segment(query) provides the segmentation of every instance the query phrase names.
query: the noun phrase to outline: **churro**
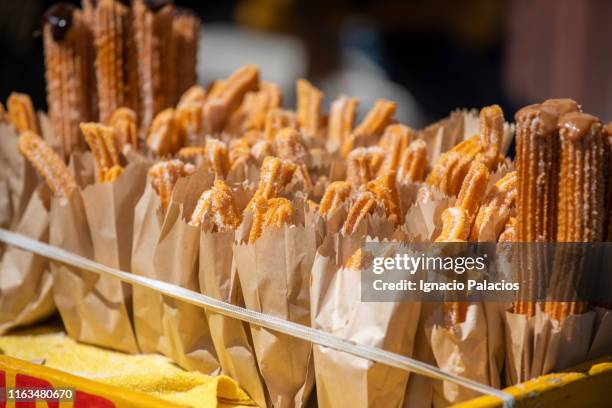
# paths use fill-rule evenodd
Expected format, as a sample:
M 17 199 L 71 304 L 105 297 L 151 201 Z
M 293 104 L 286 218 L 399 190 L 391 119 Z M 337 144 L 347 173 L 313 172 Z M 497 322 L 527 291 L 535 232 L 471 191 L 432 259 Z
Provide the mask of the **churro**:
M 328 138 L 343 143 L 350 135 L 353 129 L 353 125 L 355 120 L 357 108 L 359 103 L 358 99 L 354 98 L 350 98 L 344 95 L 342 95 L 332 103 L 330 108 L 328 124 Z
M 172 40 L 174 43 L 174 50 L 176 69 L 176 97 L 177 101 L 183 93 L 196 83 L 197 79 L 197 74 L 196 70 L 197 62 L 197 54 L 199 33 L 201 24 L 200 20 L 191 10 L 183 8 L 177 8 L 174 13 L 174 17 L 172 23 Z
M 561 154 L 559 176 L 562 181 L 558 187 L 557 242 L 602 242 L 604 237 L 605 207 L 605 142 L 602 136 L 602 126 L 598 118 L 581 112 L 570 112 L 560 117 L 558 121 Z M 570 298 L 575 290 L 573 286 L 580 277 L 575 274 L 581 270 L 575 270 L 568 257 L 577 256 L 560 251 L 556 259 L 555 272 L 563 271 L 563 276 L 555 280 L 551 279 L 554 285 L 552 297 Z M 558 320 L 563 320 L 567 315 L 585 313 L 588 308 L 588 302 L 578 301 L 555 301 L 544 303 L 544 312 Z
M 186 164 L 180 160 L 174 158 L 173 160 L 163 161 L 156 163 L 150 168 L 148 173 L 151 184 L 156 192 L 160 199 L 161 207 L 164 211 L 168 208 L 174 187 L 179 178 L 191 175 L 195 170 L 194 166 L 190 164 Z
M 94 86 L 92 77 L 93 71 L 88 65 L 91 48 L 89 43 L 90 35 L 80 11 L 68 4 L 59 4 L 50 8 L 45 14 L 45 22 L 43 28 L 43 37 L 45 60 L 45 72 L 47 88 L 48 113 L 57 139 L 61 142 L 63 153 L 66 157 L 74 150 L 82 149 L 83 145 L 80 135 L 79 124 L 92 118 L 92 106 L 89 101 L 95 100 L 89 93 Z
M 180 159 L 184 160 L 193 159 L 199 157 L 205 156 L 206 154 L 206 148 L 201 146 L 187 146 L 189 147 L 185 147 L 181 148 L 177 154 L 178 155 Z
M 380 172 L 397 171 L 403 153 L 406 149 L 411 141 L 415 139 L 416 133 L 413 129 L 401 124 L 392 124 L 386 128 L 383 135 L 378 144 L 385 152 L 385 158 L 380 170 Z
M 491 105 L 480 110 L 480 127 L 481 143 L 484 147 L 484 162 L 490 170 L 494 170 L 499 161 L 504 132 L 504 117 L 502 109 L 497 105 Z
M 472 162 L 477 155 L 483 153 L 483 147 L 478 136 L 474 136 L 466 139 L 455 146 L 450 150 L 440 155 L 426 179 L 426 183 L 437 188 L 446 195 L 453 196 L 458 194 L 464 179 Z
M 98 181 L 103 182 L 108 179 L 107 174 L 114 166 L 120 166 L 119 157 L 116 147 L 116 136 L 113 128 L 96 123 L 82 123 L 80 127 L 86 141 L 94 157 L 97 169 Z
M 121 107 L 114 111 L 109 120 L 109 124 L 115 131 L 118 140 L 122 146 L 129 144 L 136 148 L 138 147 L 138 142 L 137 121 L 136 114 L 132 109 L 125 107 Z
M 224 178 L 230 167 L 227 145 L 223 142 L 217 139 L 211 138 L 207 138 L 205 148 L 205 155 L 211 168 L 215 174 L 215 178 Z
M 366 268 L 371 264 L 373 260 L 373 256 L 371 252 L 365 251 L 361 248 L 359 248 L 348 258 L 344 265 L 344 269 L 345 268 L 357 271 L 361 271 Z
M 257 204 L 262 198 L 266 200 L 277 197 L 278 193 L 290 182 L 297 168 L 295 164 L 289 161 L 280 159 L 276 157 L 269 156 L 264 159 L 261 167 L 259 185 L 253 197 L 247 206 L 247 210 L 253 210 Z
M 405 150 L 398 165 L 397 176 L 398 183 L 422 182 L 425 177 L 428 165 L 428 156 L 427 145 L 423 140 L 418 139 L 411 142 Z
M 38 134 L 38 129 L 37 120 L 33 105 L 30 97 L 27 94 L 12 92 L 7 101 L 8 112 L 11 122 L 18 134 L 28 130 Z
M 131 7 L 118 0 L 99 0 L 92 3 L 92 17 L 94 42 L 96 50 L 95 67 L 98 101 L 99 122 L 107 123 L 114 111 L 121 107 L 128 107 L 132 109 L 137 109 L 138 97 L 137 80 L 137 58 L 134 38 Z
M 400 202 L 396 182 L 396 175 L 395 171 L 390 171 L 365 184 L 366 189 L 373 193 L 378 203 L 382 204 L 385 210 L 387 217 L 394 219 L 396 224 L 400 224 L 403 223 L 403 214 L 401 210 Z
M 205 103 L 206 97 L 206 90 L 201 86 L 196 84 L 190 87 L 184 91 L 179 100 L 177 104 L 177 108 L 185 104 L 189 104 L 193 103 L 197 104 L 201 106 Z
M 318 211 L 322 216 L 332 212 L 346 202 L 352 190 L 350 183 L 343 181 L 335 181 L 328 186 L 321 200 Z
M 180 139 L 191 145 L 199 143 L 204 135 L 204 127 L 202 111 L 203 105 L 197 102 L 183 102 L 176 107 L 175 114 L 175 119 L 177 130 L 180 136 Z
M 298 131 L 292 128 L 282 128 L 276 135 L 274 142 L 276 153 L 279 158 L 290 160 L 298 164 L 304 164 L 308 154 L 300 139 Z
M 382 148 L 376 146 L 368 148 L 362 147 L 354 149 L 347 157 L 347 180 L 354 188 L 358 188 L 362 185 L 374 179 L 385 157 L 385 153 Z
M 230 188 L 221 179 L 216 179 L 212 188 L 203 192 L 200 197 L 190 219 L 189 224 L 195 226 L 206 225 L 211 227 L 213 231 L 217 231 L 222 232 L 236 229 L 241 221 L 241 216 L 237 208 Z
M 498 238 L 498 243 L 511 243 L 516 241 L 516 217 L 509 217 L 503 229 Z
M 608 178 L 607 187 L 606 206 L 607 212 L 606 217 L 605 232 L 606 236 L 605 241 L 608 242 L 612 241 L 612 176 L 609 175 Z M 612 160 L 612 121 L 603 127 L 604 139 L 604 143 L 609 164 Z
M 111 183 L 115 181 L 123 172 L 123 167 L 119 165 L 116 165 L 112 167 L 104 174 L 104 180 L 103 178 L 102 182 L 107 183 Z
M 175 118 L 175 109 L 169 108 L 162 111 L 156 115 L 150 128 L 146 142 L 150 149 L 160 157 L 164 157 L 172 155 L 182 147 L 183 143 L 180 139 L 180 135 L 177 128 Z
M 362 140 L 367 141 L 377 137 L 382 134 L 386 127 L 391 123 L 397 107 L 397 104 L 383 99 L 378 99 L 361 123 L 354 129 L 352 135 L 356 141 Z
M 376 207 L 376 198 L 371 192 L 367 191 L 360 192 L 355 201 L 350 208 L 346 219 L 341 230 L 342 234 L 346 236 L 351 235 L 364 218 L 369 214 L 373 213 Z
M 262 234 L 265 227 L 279 227 L 291 222 L 294 210 L 292 203 L 288 200 L 284 198 L 274 198 L 266 200 L 266 199 L 262 197 L 258 199 L 257 203 L 254 207 L 254 216 L 252 225 L 248 240 L 249 244 L 254 244 Z
M 279 108 L 281 104 L 282 96 L 280 89 L 276 84 L 268 82 L 261 82 L 259 91 L 255 92 L 250 92 L 246 94 L 243 103 L 243 108 L 244 120 L 242 124 L 242 130 L 245 131 L 253 130 L 264 131 L 267 117 L 269 111 Z
M 139 101 L 138 105 L 140 122 L 142 134 L 144 134 L 159 112 L 174 105 L 176 94 L 176 79 L 177 81 L 175 58 L 175 45 L 172 40 L 172 29 L 174 14 L 174 7 L 170 0 L 159 0 L 155 1 L 143 0 L 134 0 L 132 8 L 134 25 L 134 36 L 136 45 L 138 64 L 138 72 Z
M 250 154 L 258 161 L 262 161 L 265 157 L 273 155 L 274 151 L 273 144 L 266 140 L 262 140 L 257 142 L 252 146 L 250 150 Z
M 479 160 L 473 161 L 467 174 L 463 181 L 455 206 L 462 207 L 468 215 L 470 224 L 472 223 L 478 211 L 484 195 L 489 179 L 489 169 Z
M 234 72 L 215 89 L 210 90 L 204 106 L 205 129 L 210 132 L 219 132 L 225 125 L 226 121 L 229 117 L 240 105 L 245 95 L 249 92 L 257 89 L 259 81 L 259 71 L 257 67 L 253 65 L 245 65 Z
M 18 142 L 18 147 L 21 154 L 25 156 L 45 181 L 54 195 L 68 198 L 77 187 L 77 184 L 72 174 L 66 166 L 61 157 L 38 136 L 30 131 L 26 130 L 21 135 Z
M 298 126 L 307 137 L 317 136 L 321 123 L 321 107 L 324 95 L 308 81 L 300 78 L 297 82 L 297 106 L 296 113 Z
M 515 114 L 516 128 L 516 162 L 518 182 L 516 242 L 555 242 L 556 233 L 559 175 L 559 141 L 557 129 L 557 122 L 560 115 L 580 109 L 573 100 L 548 100 L 544 104 L 526 106 Z M 534 299 L 539 288 L 533 287 L 538 282 L 538 274 L 543 273 L 548 267 L 538 260 L 538 248 L 527 248 L 526 254 L 520 253 L 519 279 L 529 283 L 522 285 L 518 300 L 513 305 L 514 312 L 531 316 L 535 315 L 536 303 Z
M 264 129 L 264 138 L 269 141 L 273 141 L 278 131 L 283 128 L 289 127 L 293 128 L 297 128 L 297 121 L 296 117 L 294 113 L 290 111 L 286 111 L 279 108 L 275 108 L 268 111 L 266 114 Z
M 496 241 L 500 235 L 511 215 L 511 211 L 515 208 L 515 205 L 518 194 L 517 186 L 518 182 L 516 170 L 507 174 L 496 182 L 492 189 L 487 195 L 477 214 L 470 236 L 470 241 Z
M 443 211 L 441 216 L 442 224 L 442 231 L 435 241 L 439 243 L 447 242 L 454 243 L 466 242 L 470 232 L 470 217 L 468 212 L 465 208 L 458 206 L 454 207 L 450 207 Z M 444 321 L 447 326 L 452 326 L 464 322 L 466 318 L 468 303 L 464 302 L 453 302 L 445 301 L 443 305 Z

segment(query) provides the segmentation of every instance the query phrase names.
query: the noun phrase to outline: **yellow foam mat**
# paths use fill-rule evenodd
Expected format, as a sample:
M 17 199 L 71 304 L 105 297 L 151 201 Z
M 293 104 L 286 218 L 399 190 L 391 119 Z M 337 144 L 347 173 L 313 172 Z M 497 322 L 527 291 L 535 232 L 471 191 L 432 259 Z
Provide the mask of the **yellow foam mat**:
M 103 384 L 129 390 L 187 407 L 206 408 L 253 407 L 254 403 L 235 381 L 225 376 L 214 377 L 195 372 L 187 372 L 177 366 L 168 359 L 160 355 L 149 354 L 143 355 L 129 355 L 78 343 L 61 332 L 49 333 L 0 336 L 0 350 L 5 355 L 54 369 Z

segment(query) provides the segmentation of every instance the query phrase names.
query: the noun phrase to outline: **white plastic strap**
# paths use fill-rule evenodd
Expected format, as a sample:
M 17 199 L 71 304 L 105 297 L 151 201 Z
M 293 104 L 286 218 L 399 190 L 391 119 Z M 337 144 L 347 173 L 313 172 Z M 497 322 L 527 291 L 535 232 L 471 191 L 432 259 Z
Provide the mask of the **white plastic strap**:
M 93 272 L 114 277 L 124 282 L 152 289 L 167 296 L 192 304 L 220 314 L 292 336 L 309 342 L 344 352 L 366 359 L 443 381 L 449 381 L 484 394 L 494 396 L 501 399 L 505 408 L 512 408 L 516 405 L 513 396 L 497 389 L 474 381 L 445 372 L 436 367 L 417 360 L 383 350 L 379 348 L 358 344 L 325 332 L 269 315 L 233 305 L 181 287 L 176 285 L 114 269 L 54 246 L 39 242 L 21 234 L 14 233 L 4 229 L 0 229 L 0 240 L 12 246 L 43 256 L 47 258 Z

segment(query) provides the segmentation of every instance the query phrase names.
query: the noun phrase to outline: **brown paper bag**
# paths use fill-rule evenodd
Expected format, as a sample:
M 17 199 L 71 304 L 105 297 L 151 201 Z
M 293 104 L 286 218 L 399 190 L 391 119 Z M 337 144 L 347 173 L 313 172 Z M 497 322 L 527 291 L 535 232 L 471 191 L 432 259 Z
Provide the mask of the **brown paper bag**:
M 525 315 L 512 313 L 508 311 L 504 316 L 506 345 L 506 360 L 505 369 L 506 383 L 510 385 L 520 383 L 530 379 L 530 365 L 532 360 L 533 350 L 534 318 Z
M 568 316 L 561 322 L 551 318 L 545 313 L 538 309 L 535 316 L 534 331 L 533 360 L 531 366 L 530 379 L 541 375 L 569 368 L 586 360 L 588 355 L 591 340 L 595 322 L 595 313 L 591 311 L 583 314 Z
M 0 218 L 6 218 L 10 217 L 10 221 L 3 223 L 11 228 L 15 228 L 16 223 L 20 220 L 26 208 L 30 201 L 30 198 L 37 187 L 39 182 L 38 177 L 35 170 L 29 162 L 19 153 L 17 145 L 19 137 L 12 126 L 0 123 L 0 179 L 5 183 L 8 190 L 8 196 L 4 197 L 3 201 L 10 203 L 10 214 L 6 213 Z
M 237 232 L 238 241 L 234 246 L 234 256 L 246 306 L 250 309 L 271 315 L 304 325 L 310 325 L 310 299 L 309 288 L 310 274 L 317 245 L 315 226 L 308 223 L 303 224 L 303 211 L 294 206 L 302 221 L 295 225 L 278 228 L 266 228 L 255 244 L 245 244 L 245 240 L 250 226 L 249 213 L 246 214 L 243 224 Z M 253 325 L 251 325 L 252 338 L 259 367 L 270 395 L 272 406 L 283 407 L 303 406 L 307 403 L 314 381 L 311 343 Z
M 49 316 L 55 311 L 52 295 L 52 280 L 48 261 L 44 257 L 13 247 L 8 247 L 2 257 L 0 264 L 0 334 L 4 333 L 13 328 L 33 323 Z M 41 184 L 31 196 L 23 214 L 14 231 L 39 241 L 47 243 L 49 235 L 49 208 L 50 192 L 46 186 Z
M 595 307 L 594 311 L 596 315 L 595 329 L 593 339 L 590 346 L 587 358 L 589 360 L 605 356 L 612 355 L 612 310 L 600 307 Z
M 105 297 L 95 289 L 99 278 L 98 274 L 80 269 L 66 264 L 52 261 L 50 264 L 53 277 L 53 290 L 54 300 L 59 311 L 68 335 L 79 341 L 97 344 L 109 344 L 114 341 L 113 320 L 115 313 L 110 313 L 102 320 L 86 319 L 107 304 Z M 89 259 L 93 258 L 93 247 L 80 190 L 76 189 L 70 199 L 60 198 L 53 198 L 51 203 L 50 244 L 66 250 Z
M 161 233 L 163 218 L 160 208 L 160 201 L 151 184 L 147 183 L 144 193 L 135 208 L 131 265 L 131 273 L 157 279 L 153 254 Z M 153 290 L 134 285 L 133 292 L 134 326 L 141 353 L 155 353 L 159 348 L 158 344 L 163 332 L 161 316 L 162 310 L 162 295 Z
M 443 370 L 452 374 L 468 378 L 483 384 L 495 387 L 500 387 L 500 367 L 491 362 L 499 360 L 499 356 L 503 350 L 501 339 L 501 333 L 489 333 L 485 309 L 481 303 L 471 303 L 468 308 L 465 322 L 450 326 L 445 324 L 444 320 L 442 303 L 440 303 L 430 318 L 425 327 L 437 365 Z M 477 397 L 479 393 L 448 381 L 435 381 L 433 387 L 433 406 L 442 407 L 468 400 Z M 490 336 L 498 340 L 499 341 L 491 341 Z
M 420 311 L 420 302 L 361 302 L 361 272 L 341 267 L 336 260 L 333 242 L 336 237 L 329 236 L 319 249 L 313 266 L 311 288 L 311 311 L 312 327 L 317 328 L 357 343 L 381 348 L 396 353 L 408 356 L 412 355 L 415 337 Z M 408 372 L 331 349 L 314 345 L 314 357 L 318 403 L 320 407 L 364 407 L 373 406 L 396 407 L 401 406 L 409 376 Z
M 207 311 L 206 314 L 215 348 L 224 374 L 234 378 L 259 406 L 267 406 L 265 389 L 257 364 L 254 350 L 250 340 L 249 326 L 238 320 L 226 317 L 217 313 Z M 233 246 L 235 234 L 232 230 L 227 232 L 201 232 L 200 239 L 199 279 L 201 292 L 206 295 L 239 306 L 243 306 L 242 292 L 233 259 Z
M 162 221 L 160 212 L 159 199 L 149 184 L 135 210 L 132 264 L 134 273 L 169 282 L 194 291 L 199 291 L 198 274 L 199 236 L 199 228 L 188 225 L 184 218 L 188 207 L 191 212 L 202 190 L 210 186 L 212 180 L 206 177 L 203 184 L 200 172 L 189 178 L 178 181 L 171 202 Z M 159 352 L 171 358 L 181 366 L 189 370 L 196 370 L 209 374 L 218 374 L 219 365 L 211 338 L 205 313 L 203 309 L 162 295 L 150 289 L 134 287 L 135 326 L 139 344 L 147 352 Z
M 433 395 L 433 380 L 427 376 L 411 373 L 406 387 L 403 408 L 431 408 Z M 421 313 L 417 329 L 413 354 L 413 358 L 419 361 L 432 365 L 436 364 L 425 330 L 425 323 L 437 307 L 437 303 L 427 302 L 421 302 Z
M 512 384 L 525 381 L 546 374 L 568 368 L 587 360 L 590 350 L 592 334 L 595 326 L 596 313 L 591 311 L 583 314 L 568 316 L 561 322 L 551 318 L 537 307 L 535 317 L 529 317 L 508 312 L 505 315 L 506 335 L 507 351 L 506 349 L 507 380 Z
M 127 167 L 123 173 L 115 182 L 91 185 L 73 196 L 71 200 L 56 205 L 57 211 L 61 213 L 62 222 L 68 226 L 56 225 L 58 244 L 70 246 L 79 254 L 111 267 L 129 271 L 130 262 L 134 206 L 142 193 L 147 169 L 145 165 L 135 164 Z M 131 321 L 131 288 L 117 279 L 63 267 L 69 270 L 60 277 L 62 282 L 55 291 L 56 302 L 60 302 L 66 306 L 62 315 L 63 321 L 76 326 L 67 329 L 69 333 L 73 333 L 78 340 L 126 352 L 135 353 L 138 349 Z M 82 289 L 81 293 L 74 289 L 75 284 Z M 62 271 L 58 267 L 57 271 L 60 276 Z M 87 242 L 86 236 L 90 237 L 91 242 Z

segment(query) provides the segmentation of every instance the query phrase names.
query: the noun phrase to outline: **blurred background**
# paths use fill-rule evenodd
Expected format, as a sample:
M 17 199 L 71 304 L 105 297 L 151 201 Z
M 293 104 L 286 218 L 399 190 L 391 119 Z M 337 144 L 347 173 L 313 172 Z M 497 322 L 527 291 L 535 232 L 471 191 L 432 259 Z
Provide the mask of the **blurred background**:
M 509 119 L 520 106 L 555 97 L 572 97 L 584 106 L 585 111 L 597 115 L 604 121 L 612 120 L 612 1 L 606 0 L 395 0 L 237 0 L 203 1 L 174 0 L 177 5 L 191 8 L 203 19 L 198 68 L 200 82 L 205 85 L 213 79 L 225 76 L 242 64 L 249 62 L 259 64 L 264 79 L 278 82 L 284 90 L 286 107 L 294 105 L 294 80 L 304 76 L 325 92 L 327 105 L 341 93 L 361 98 L 360 113 L 364 113 L 377 98 L 388 98 L 399 103 L 397 119 L 416 128 L 448 115 L 452 109 L 478 107 L 494 103 L 500 104 Z M 0 0 L 0 48 L 3 53 L 0 63 L 0 98 L 4 101 L 12 90 L 30 93 L 37 107 L 46 109 L 42 43 L 39 33 L 42 15 L 54 0 Z

